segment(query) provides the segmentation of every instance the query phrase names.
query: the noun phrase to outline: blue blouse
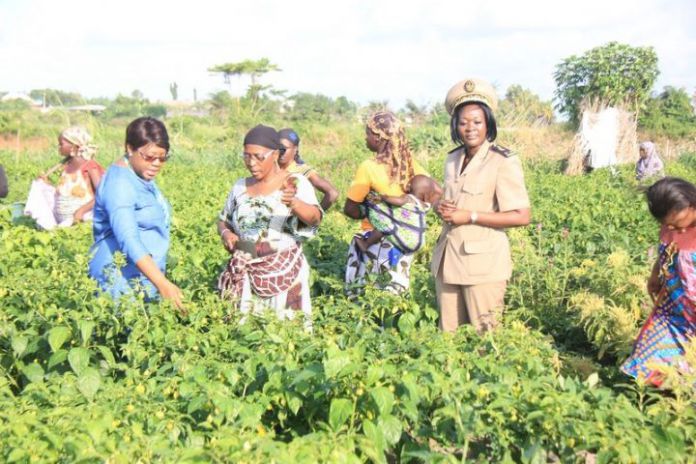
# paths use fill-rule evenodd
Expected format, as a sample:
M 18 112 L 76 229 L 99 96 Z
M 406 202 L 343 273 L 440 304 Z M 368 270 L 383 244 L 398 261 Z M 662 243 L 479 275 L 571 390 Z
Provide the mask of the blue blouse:
M 116 298 L 124 294 L 132 293 L 135 288 L 144 290 L 147 298 L 157 298 L 157 291 L 152 283 L 140 271 L 134 263 L 149 254 L 164 274 L 166 266 L 166 259 L 169 243 L 171 208 L 154 182 L 142 179 L 129 167 L 124 167 L 113 164 L 107 170 L 97 189 L 94 209 L 93 226 L 94 243 L 90 250 L 89 275 L 98 282 L 102 290 Z M 115 252 L 121 252 L 125 257 L 125 265 L 119 268 L 114 261 Z

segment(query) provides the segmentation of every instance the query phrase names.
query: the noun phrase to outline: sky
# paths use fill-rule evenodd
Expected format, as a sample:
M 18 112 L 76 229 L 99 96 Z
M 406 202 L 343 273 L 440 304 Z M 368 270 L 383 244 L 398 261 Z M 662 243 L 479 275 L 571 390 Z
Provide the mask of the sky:
M 479 77 L 494 83 L 501 99 L 509 85 L 520 84 L 548 100 L 554 96 L 553 69 L 564 59 L 614 40 L 634 46 L 653 46 L 658 55 L 660 72 L 655 91 L 667 85 L 685 88 L 691 95 L 696 89 L 696 3 L 692 0 L 587 0 L 583 2 L 519 0 L 456 1 L 380 0 L 307 1 L 267 0 L 189 1 L 133 0 L 0 0 L 0 91 L 24 92 L 45 87 L 78 92 L 88 97 L 112 97 L 139 89 L 151 100 L 170 100 L 169 83 L 177 82 L 180 100 L 192 100 L 195 88 L 200 99 L 222 89 L 240 95 L 249 84 L 248 77 L 234 78 L 229 86 L 207 69 L 215 64 L 267 57 L 283 71 L 265 74 L 260 82 L 291 93 L 302 92 L 321 93 L 335 98 L 342 95 L 362 104 L 385 100 L 398 109 L 409 99 L 421 105 L 442 102 L 450 86 L 467 77 Z

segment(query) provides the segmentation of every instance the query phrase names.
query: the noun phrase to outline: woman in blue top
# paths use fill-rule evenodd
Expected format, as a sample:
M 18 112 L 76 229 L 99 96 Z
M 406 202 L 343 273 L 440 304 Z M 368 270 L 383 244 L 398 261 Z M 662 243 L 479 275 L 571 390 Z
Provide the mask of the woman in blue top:
M 164 299 L 170 299 L 178 308 L 182 308 L 182 291 L 165 277 L 166 259 L 168 251 L 171 213 L 169 205 L 153 180 L 169 157 L 169 141 L 166 128 L 161 121 L 148 117 L 141 117 L 131 122 L 126 129 L 126 155 L 109 167 L 97 190 L 93 223 L 94 244 L 91 249 L 92 258 L 89 264 L 89 275 L 99 283 L 101 289 L 115 298 L 139 290 L 145 291 L 146 299 L 156 299 L 158 292 Z M 125 264 L 120 266 L 114 255 L 117 251 L 125 255 Z

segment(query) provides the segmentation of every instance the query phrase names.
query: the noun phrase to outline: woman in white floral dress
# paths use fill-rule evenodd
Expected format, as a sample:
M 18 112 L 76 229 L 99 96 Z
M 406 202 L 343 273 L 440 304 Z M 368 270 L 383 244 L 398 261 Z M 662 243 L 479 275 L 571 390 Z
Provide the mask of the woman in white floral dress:
M 258 125 L 245 135 L 243 158 L 251 176 L 237 180 L 232 188 L 219 218 L 218 231 L 225 247 L 232 255 L 218 282 L 218 288 L 223 298 L 229 300 L 244 314 L 272 309 L 280 319 L 293 319 L 298 311 L 304 314 L 306 326 L 311 326 L 311 309 L 309 279 L 309 266 L 302 250 L 302 242 L 313 236 L 322 217 L 322 212 L 312 186 L 307 179 L 300 175 L 290 175 L 278 166 L 278 159 L 283 149 L 276 131 L 271 127 Z

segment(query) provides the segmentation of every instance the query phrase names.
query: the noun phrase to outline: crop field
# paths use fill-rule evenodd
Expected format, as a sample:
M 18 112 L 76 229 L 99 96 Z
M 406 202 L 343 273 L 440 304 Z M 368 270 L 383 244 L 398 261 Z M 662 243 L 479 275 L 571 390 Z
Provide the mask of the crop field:
M 562 175 L 561 163 L 538 152 L 543 143 L 524 145 L 521 136 L 501 130 L 498 142 L 519 149 L 532 202 L 533 224 L 510 232 L 515 270 L 507 291 L 504 327 L 482 337 L 466 326 L 453 335 L 438 332 L 434 285 L 428 264 L 440 227 L 436 215 L 430 214 L 427 245 L 419 251 L 412 269 L 410 293 L 398 298 L 371 288 L 355 303 L 343 296 L 343 275 L 348 243 L 359 224 L 341 214 L 344 195 L 358 163 L 370 155 L 364 147 L 363 126 L 356 122 L 333 126 L 301 125 L 303 157 L 343 192 L 338 204 L 325 215 L 318 236 L 304 245 L 312 270 L 313 332 L 306 331 L 301 324 L 259 316 L 240 324 L 239 317 L 215 293 L 216 280 L 228 257 L 215 230 L 216 218 L 235 179 L 247 175 L 240 154 L 240 135 L 248 126 L 225 129 L 192 125 L 184 118 L 166 120 L 171 132 L 173 156 L 157 180 L 174 211 L 167 274 L 185 293 L 188 313 L 180 316 L 168 303 L 116 302 L 96 294 L 96 284 L 87 277 L 88 250 L 92 243 L 91 224 L 49 232 L 38 231 L 27 218 L 12 219 L 12 203 L 24 200 L 33 177 L 59 160 L 54 142 L 57 132 L 23 148 L 7 143 L 0 150 L 0 161 L 10 177 L 10 196 L 0 204 L 0 462 L 163 462 L 512 462 L 535 463 L 558 462 L 694 462 L 696 451 L 696 410 L 692 379 L 673 379 L 674 389 L 664 393 L 640 385 L 617 370 L 652 307 L 644 286 L 656 252 L 658 226 L 649 214 L 630 165 L 574 178 Z M 451 148 L 444 125 L 423 124 L 408 130 L 415 155 L 440 182 L 445 153 Z M 91 127 L 100 147 L 98 159 L 105 167 L 119 156 L 124 125 Z M 685 152 L 667 164 L 667 173 L 696 180 L 696 154 Z M 554 134 L 567 141 L 573 134 Z

